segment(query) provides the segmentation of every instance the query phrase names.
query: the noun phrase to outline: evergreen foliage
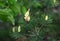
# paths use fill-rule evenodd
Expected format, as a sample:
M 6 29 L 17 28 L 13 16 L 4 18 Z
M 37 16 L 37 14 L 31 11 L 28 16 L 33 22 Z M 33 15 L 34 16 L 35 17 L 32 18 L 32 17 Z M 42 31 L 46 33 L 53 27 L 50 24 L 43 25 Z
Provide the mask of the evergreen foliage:
M 0 0 L 0 39 L 8 38 L 12 41 L 60 41 L 60 31 L 59 33 L 60 29 L 60 0 Z

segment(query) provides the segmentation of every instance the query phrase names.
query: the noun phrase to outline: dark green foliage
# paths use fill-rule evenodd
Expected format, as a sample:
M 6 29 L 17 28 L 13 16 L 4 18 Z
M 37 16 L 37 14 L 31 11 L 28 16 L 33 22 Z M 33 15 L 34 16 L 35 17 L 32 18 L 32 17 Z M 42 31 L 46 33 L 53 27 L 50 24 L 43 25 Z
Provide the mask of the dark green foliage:
M 1 28 L 0 33 L 0 38 L 6 38 L 4 37 L 8 38 L 7 37 L 11 39 L 13 41 L 13 40 L 17 40 L 21 38 L 21 36 L 22 38 L 23 36 L 22 40 L 26 41 L 23 39 L 25 36 L 27 39 L 27 41 L 60 41 L 60 31 L 59 33 L 60 29 L 60 21 L 59 23 L 60 19 L 60 13 L 59 15 L 60 11 L 60 4 L 59 6 L 60 2 L 59 0 L 56 0 L 55 2 L 52 0 L 16 0 L 18 1 L 14 0 L 0 0 L 0 30 Z M 30 21 L 28 22 L 24 20 L 24 16 L 25 14 L 28 10 L 29 8 L 30 10 L 30 15 L 29 15 L 30 17 Z M 21 28 L 21 32 L 18 32 L 16 29 L 16 32 L 13 32 L 12 29 L 14 26 L 17 30 L 19 25 L 20 26 L 21 26 L 20 30 Z M 1 29 L 2 28 L 4 29 Z

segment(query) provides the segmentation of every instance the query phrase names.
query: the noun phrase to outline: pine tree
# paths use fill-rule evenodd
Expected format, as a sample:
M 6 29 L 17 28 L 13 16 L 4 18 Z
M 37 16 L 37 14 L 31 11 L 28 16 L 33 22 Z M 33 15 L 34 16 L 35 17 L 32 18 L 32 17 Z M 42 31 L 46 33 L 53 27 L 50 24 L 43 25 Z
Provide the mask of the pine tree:
M 1 38 L 7 37 L 11 39 L 11 41 L 60 41 L 60 31 L 59 33 L 60 29 L 60 21 L 59 23 L 60 19 L 60 13 L 59 15 L 60 11 L 60 2 L 59 4 L 60 1 L 58 0 L 0 0 L 0 28 L 1 26 L 0 34 L 1 32 L 0 37 Z M 4 30 L 2 30 L 3 27 Z

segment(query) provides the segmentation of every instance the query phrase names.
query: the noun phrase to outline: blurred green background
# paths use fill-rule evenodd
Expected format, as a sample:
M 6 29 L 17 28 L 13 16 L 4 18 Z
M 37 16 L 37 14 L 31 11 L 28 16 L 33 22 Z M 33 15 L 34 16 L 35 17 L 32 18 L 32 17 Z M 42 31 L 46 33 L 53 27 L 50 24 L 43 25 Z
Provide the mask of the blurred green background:
M 0 0 L 0 41 L 60 41 L 60 0 Z

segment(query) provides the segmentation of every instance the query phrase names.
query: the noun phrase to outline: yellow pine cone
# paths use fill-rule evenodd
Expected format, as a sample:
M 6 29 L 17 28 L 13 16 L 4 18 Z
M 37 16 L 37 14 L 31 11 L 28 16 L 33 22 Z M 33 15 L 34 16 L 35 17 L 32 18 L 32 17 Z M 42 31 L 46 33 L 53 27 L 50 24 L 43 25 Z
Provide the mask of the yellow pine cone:
M 48 20 L 48 15 L 46 15 L 45 18 L 45 20 Z
M 19 33 L 21 31 L 21 27 L 19 25 L 18 30 Z
M 30 16 L 26 16 L 25 18 L 24 16 L 25 21 L 29 22 L 30 20 Z

